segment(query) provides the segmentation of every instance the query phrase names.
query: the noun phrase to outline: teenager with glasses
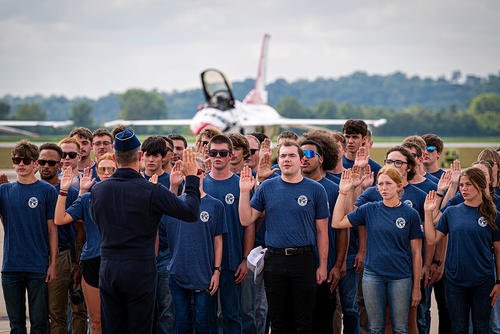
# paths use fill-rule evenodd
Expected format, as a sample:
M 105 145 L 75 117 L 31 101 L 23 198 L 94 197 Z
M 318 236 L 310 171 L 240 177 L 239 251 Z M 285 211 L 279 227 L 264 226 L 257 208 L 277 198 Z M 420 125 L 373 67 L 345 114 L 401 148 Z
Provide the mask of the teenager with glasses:
M 248 273 L 247 262 L 246 258 L 254 245 L 255 230 L 254 225 L 246 228 L 241 226 L 238 214 L 238 205 L 240 196 L 239 177 L 231 171 L 231 162 L 233 148 L 231 140 L 225 135 L 216 135 L 211 138 L 207 148 L 212 168 L 209 174 L 204 178 L 203 185 L 204 191 L 224 204 L 228 233 L 223 236 L 223 251 L 219 292 L 223 323 L 223 331 L 229 333 L 242 332 L 241 301 L 241 284 L 245 279 Z M 211 308 L 211 330 L 216 331 L 217 303 L 215 298 Z
M 242 226 L 253 226 L 256 220 L 265 212 L 266 234 L 265 239 L 268 250 L 265 257 L 264 280 L 269 307 L 272 333 L 313 333 L 313 316 L 317 286 L 323 283 L 327 278 L 328 238 L 328 203 L 326 191 L 319 183 L 302 176 L 301 161 L 304 156 L 302 150 L 297 143 L 286 141 L 279 146 L 278 155 L 281 176 L 268 179 L 260 185 L 252 199 L 250 199 L 255 180 L 247 166 L 243 169 L 240 182 L 240 193 L 239 214 Z M 315 260 L 314 249 L 317 249 L 319 261 Z
M 367 230 L 367 247 L 363 278 L 363 295 L 370 325 L 370 333 L 384 333 L 386 322 L 386 304 L 390 307 L 392 328 L 396 333 L 408 333 L 409 307 L 416 307 L 421 300 L 420 283 L 422 264 L 421 252 L 423 235 L 421 221 L 418 212 L 409 206 L 404 204 L 401 194 L 404 190 L 404 179 L 395 167 L 386 165 L 380 171 L 377 178 L 377 188 L 383 200 L 368 203 L 359 207 L 349 214 L 350 208 L 349 197 L 353 196 L 356 180 L 352 170 L 344 171 L 339 187 L 339 196 L 333 214 L 333 226 L 337 228 L 347 228 L 352 226 L 365 225 Z
M 53 223 L 55 203 L 57 196 L 57 191 L 53 186 L 36 178 L 35 173 L 38 167 L 39 150 L 35 145 L 24 140 L 15 145 L 11 152 L 13 167 L 17 176 L 16 181 L 0 185 L 0 212 L 4 230 L 2 276 L 3 295 L 12 333 L 26 333 L 26 302 L 25 295 L 28 294 L 28 301 L 31 333 L 48 333 L 47 322 L 48 311 L 47 298 L 47 283 L 51 283 L 57 276 L 57 261 L 58 243 L 57 228 Z
M 111 133 L 106 129 L 96 129 L 93 133 L 92 147 L 96 161 L 100 158 L 100 156 L 106 153 L 113 152 L 113 137 Z
M 71 170 L 67 168 L 64 172 L 61 181 L 61 190 L 57 201 L 55 215 L 55 221 L 56 225 L 63 225 L 58 228 L 60 228 L 74 222 L 83 221 L 85 225 L 85 240 L 80 257 L 80 268 L 82 272 L 82 288 L 90 320 L 90 334 L 101 333 L 101 320 L 100 307 L 99 284 L 100 248 L 100 234 L 96 224 L 93 221 L 90 210 L 90 192 L 95 180 L 92 176 L 89 168 L 86 168 L 80 182 L 80 195 L 76 201 L 69 207 L 64 206 L 65 200 L 71 191 Z M 96 170 L 99 176 L 100 180 L 106 180 L 113 174 L 116 169 L 116 163 L 111 153 L 106 153 L 99 158 Z
M 62 150 L 62 165 L 61 170 L 63 171 L 70 167 L 73 173 L 73 180 L 71 186 L 76 189 L 79 189 L 79 179 L 80 175 L 78 169 L 78 163 L 80 159 L 80 145 L 78 141 L 74 138 L 70 137 L 66 137 L 59 141 L 58 145 Z
M 487 180 L 484 174 L 480 169 L 472 167 L 462 172 L 459 181 L 459 189 L 464 199 L 464 203 L 446 208 L 435 227 L 434 224 L 437 218 L 435 211 L 439 207 L 436 202 L 436 192 L 431 192 L 427 197 L 425 205 L 425 225 L 426 241 L 432 245 L 448 235 L 448 242 L 445 273 L 446 280 L 445 289 L 451 324 L 451 332 L 456 333 L 467 333 L 469 329 L 469 318 L 472 314 L 472 325 L 474 333 L 489 333 L 490 312 L 497 299 L 500 292 L 500 235 L 499 225 L 500 217 L 489 193 Z
M 67 333 L 68 329 L 68 299 L 72 291 L 80 289 L 80 274 L 78 265 L 81 251 L 85 237 L 85 230 L 82 222 L 76 222 L 73 224 L 58 227 L 58 244 L 57 275 L 55 280 L 48 285 L 49 324 L 51 333 Z M 58 193 L 60 190 L 60 181 L 58 173 L 61 166 L 62 151 L 60 147 L 53 143 L 46 143 L 40 146 L 40 153 L 38 161 L 41 179 L 55 187 Z M 74 333 L 87 333 L 87 314 L 84 303 L 76 304 L 71 303 L 72 313 L 72 323 L 70 327 Z M 65 207 L 68 208 L 78 197 L 78 190 L 70 187 L 66 200 Z
M 423 163 L 425 168 L 430 174 L 439 179 L 445 171 L 439 167 L 439 159 L 443 152 L 444 146 L 444 142 L 440 137 L 435 134 L 425 134 L 420 137 L 425 141 L 426 145 L 426 150 L 422 153 L 424 153 L 424 158 Z

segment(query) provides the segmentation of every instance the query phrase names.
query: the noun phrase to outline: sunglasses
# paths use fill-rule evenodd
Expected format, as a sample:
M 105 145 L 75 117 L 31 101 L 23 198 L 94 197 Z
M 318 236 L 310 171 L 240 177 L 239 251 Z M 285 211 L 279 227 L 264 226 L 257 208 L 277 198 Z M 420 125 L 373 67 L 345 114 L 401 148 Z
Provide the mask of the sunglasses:
M 106 173 L 107 172 L 109 174 L 113 174 L 115 172 L 116 168 L 117 167 L 97 167 L 97 171 L 102 174 Z
M 318 157 L 322 157 L 320 156 L 322 155 L 317 152 L 313 150 L 311 150 L 305 149 L 307 150 L 303 150 L 304 155 L 309 159 L 314 158 L 315 155 L 318 155 Z
M 249 152 L 250 150 L 250 155 L 254 155 L 255 154 L 260 150 L 258 149 L 250 149 Z
M 76 152 L 63 152 L 62 154 L 62 158 L 65 159 L 68 155 L 70 159 L 75 159 L 77 157 L 78 153 Z
M 399 168 L 403 166 L 403 164 L 407 164 L 407 162 L 399 160 L 394 160 L 386 159 L 385 161 L 384 159 L 384 164 L 389 165 L 393 165 L 397 168 Z
M 33 160 L 33 159 L 26 157 L 20 158 L 22 157 L 12 157 L 12 160 L 13 164 L 18 165 L 22 161 L 24 165 L 30 165 Z
M 47 164 L 51 167 L 53 167 L 61 161 L 51 160 L 47 160 L 39 159 L 38 162 L 40 166 L 45 166 Z
M 209 144 L 209 141 L 203 141 L 201 142 L 202 146 L 205 146 Z
M 208 151 L 210 157 L 217 157 L 217 155 L 220 155 L 220 157 L 224 157 L 223 158 L 228 156 L 229 152 L 228 150 L 218 150 L 212 149 Z
M 436 147 L 434 146 L 427 146 L 426 151 L 431 153 L 435 151 L 436 149 Z

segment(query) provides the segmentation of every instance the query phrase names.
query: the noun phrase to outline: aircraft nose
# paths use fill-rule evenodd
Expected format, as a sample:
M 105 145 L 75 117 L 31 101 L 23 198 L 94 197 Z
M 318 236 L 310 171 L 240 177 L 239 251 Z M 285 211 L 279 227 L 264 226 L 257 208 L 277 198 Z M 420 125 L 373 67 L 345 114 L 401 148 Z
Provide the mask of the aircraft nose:
M 210 125 L 209 123 L 203 122 L 201 123 L 193 124 L 189 127 L 191 127 L 191 131 L 196 135 L 197 135 L 206 127 Z

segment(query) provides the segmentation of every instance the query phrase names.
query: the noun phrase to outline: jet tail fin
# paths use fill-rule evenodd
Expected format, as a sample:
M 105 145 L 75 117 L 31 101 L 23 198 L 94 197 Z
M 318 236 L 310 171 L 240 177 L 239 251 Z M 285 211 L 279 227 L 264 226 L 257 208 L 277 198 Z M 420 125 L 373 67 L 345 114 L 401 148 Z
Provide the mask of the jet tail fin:
M 271 35 L 266 33 L 263 38 L 262 45 L 259 62 L 258 70 L 254 88 L 247 94 L 242 103 L 253 104 L 267 104 L 266 76 L 267 72 L 267 62 L 268 46 Z

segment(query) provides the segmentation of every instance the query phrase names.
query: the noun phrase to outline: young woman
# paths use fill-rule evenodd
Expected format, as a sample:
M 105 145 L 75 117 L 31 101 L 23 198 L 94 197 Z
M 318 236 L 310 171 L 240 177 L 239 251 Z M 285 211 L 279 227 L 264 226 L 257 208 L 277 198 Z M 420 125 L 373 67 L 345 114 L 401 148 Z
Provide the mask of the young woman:
M 90 329 L 92 334 L 101 334 L 101 328 L 99 285 L 100 249 L 100 235 L 97 225 L 93 223 L 90 212 L 90 193 L 88 192 L 94 183 L 95 179 L 92 179 L 91 172 L 88 168 L 84 171 L 84 175 L 80 179 L 80 197 L 65 211 L 65 194 L 71 185 L 72 176 L 72 172 L 69 167 L 63 173 L 61 180 L 61 191 L 58 197 L 55 213 L 54 221 L 56 225 L 64 225 L 79 220 L 83 220 L 85 224 L 86 236 L 86 241 L 83 247 L 80 259 L 80 264 L 82 272 L 82 288 L 90 320 Z M 98 159 L 96 170 L 100 180 L 104 181 L 112 175 L 117 167 L 112 154 L 107 152 Z
M 451 324 L 452 333 L 466 333 L 469 327 L 469 316 L 471 312 L 474 333 L 489 333 L 489 323 L 491 308 L 494 304 L 500 292 L 500 281 L 495 281 L 495 266 L 497 277 L 500 277 L 500 231 L 498 227 L 500 220 L 488 189 L 488 184 L 484 173 L 478 168 L 473 167 L 462 172 L 459 181 L 459 190 L 464 199 L 463 203 L 447 208 L 435 228 L 433 223 L 436 206 L 436 194 L 433 190 L 427 196 L 425 206 L 425 227 L 426 241 L 432 245 L 440 241 L 444 236 L 448 234 L 448 244 L 446 256 L 445 275 L 445 291 Z M 490 253 L 493 246 L 495 257 Z
M 333 214 L 333 227 L 339 229 L 362 225 L 366 225 L 367 235 L 367 246 L 365 264 L 362 283 L 364 299 L 370 325 L 370 333 L 384 333 L 385 323 L 386 304 L 388 303 L 391 311 L 391 322 L 394 333 L 408 333 L 408 317 L 410 306 L 417 306 L 421 299 L 420 282 L 422 263 L 421 253 L 423 233 L 418 212 L 400 201 L 400 197 L 403 189 L 403 180 L 399 171 L 391 166 L 384 166 L 379 172 L 377 180 L 377 187 L 383 201 L 368 203 L 359 207 L 354 211 L 346 215 L 348 207 L 348 198 L 353 194 L 354 182 L 351 169 L 343 172 L 339 188 L 339 194 Z

